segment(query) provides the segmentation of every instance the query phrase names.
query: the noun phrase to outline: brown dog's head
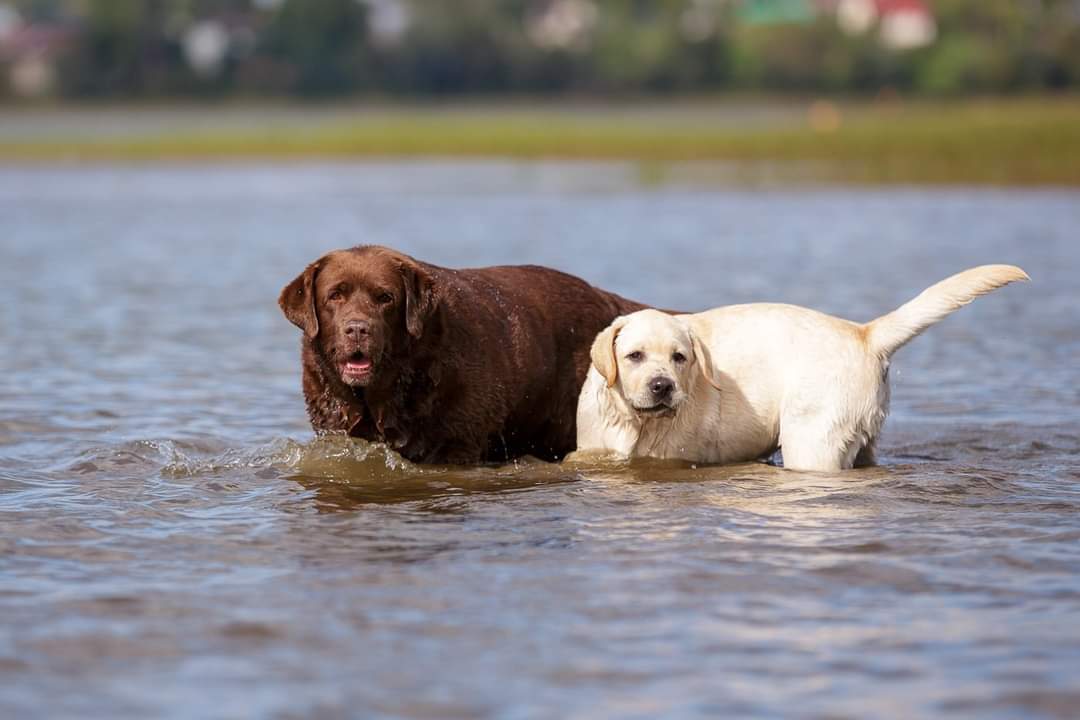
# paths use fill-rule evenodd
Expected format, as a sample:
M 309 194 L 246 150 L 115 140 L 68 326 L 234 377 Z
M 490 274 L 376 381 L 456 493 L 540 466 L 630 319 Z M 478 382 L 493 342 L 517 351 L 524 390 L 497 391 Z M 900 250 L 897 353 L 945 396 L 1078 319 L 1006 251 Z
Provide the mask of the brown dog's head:
M 392 357 L 420 338 L 436 306 L 431 277 L 411 258 L 383 247 L 361 246 L 352 249 L 331 252 L 310 265 L 282 291 L 278 302 L 288 320 L 302 329 L 320 360 L 348 386 L 365 387 L 371 384 Z

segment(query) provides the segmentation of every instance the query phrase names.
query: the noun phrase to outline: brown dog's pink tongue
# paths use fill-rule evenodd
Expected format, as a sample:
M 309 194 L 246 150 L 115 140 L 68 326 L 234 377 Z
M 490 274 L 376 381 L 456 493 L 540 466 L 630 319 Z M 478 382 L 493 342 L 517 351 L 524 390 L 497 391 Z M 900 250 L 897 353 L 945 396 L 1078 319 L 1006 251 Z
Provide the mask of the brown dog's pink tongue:
M 371 359 L 365 359 L 360 361 L 348 361 L 345 366 L 346 371 L 351 372 L 362 372 L 368 370 L 372 365 Z

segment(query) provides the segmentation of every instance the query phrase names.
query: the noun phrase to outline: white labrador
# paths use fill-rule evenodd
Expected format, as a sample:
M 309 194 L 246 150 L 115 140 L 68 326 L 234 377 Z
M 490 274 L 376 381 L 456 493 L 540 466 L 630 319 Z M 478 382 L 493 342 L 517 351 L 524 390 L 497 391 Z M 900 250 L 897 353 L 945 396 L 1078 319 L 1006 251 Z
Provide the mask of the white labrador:
M 888 370 L 891 355 L 918 334 L 977 297 L 1015 281 L 1030 279 L 1022 269 L 1004 264 L 974 268 L 940 282 L 896 310 L 867 324 L 859 324 L 801 307 L 777 304 L 754 304 L 723 307 L 693 315 L 673 316 L 651 309 L 620 317 L 598 335 L 591 350 L 592 364 L 578 402 L 577 439 L 579 453 L 683 459 L 694 462 L 729 463 L 766 458 L 780 447 L 785 467 L 798 470 L 831 471 L 873 464 L 876 439 L 887 415 L 889 399 Z

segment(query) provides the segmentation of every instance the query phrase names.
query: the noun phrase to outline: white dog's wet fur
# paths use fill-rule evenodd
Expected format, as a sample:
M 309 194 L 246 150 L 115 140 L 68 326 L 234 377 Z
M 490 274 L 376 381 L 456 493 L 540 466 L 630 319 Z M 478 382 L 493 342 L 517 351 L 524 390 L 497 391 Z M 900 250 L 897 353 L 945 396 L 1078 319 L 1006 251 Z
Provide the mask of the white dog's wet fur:
M 723 307 L 697 314 L 674 316 L 648 309 L 618 318 L 597 337 L 592 348 L 592 364 L 579 399 L 577 416 L 578 454 L 609 454 L 624 458 L 642 456 L 708 463 L 731 463 L 766 458 L 780 448 L 786 468 L 813 471 L 833 471 L 874 464 L 875 443 L 887 415 L 889 400 L 888 369 L 892 354 L 927 328 L 978 297 L 1015 281 L 1030 279 L 1022 269 L 1002 264 L 974 268 L 939 282 L 893 312 L 863 325 L 797 306 L 774 304 L 754 304 Z

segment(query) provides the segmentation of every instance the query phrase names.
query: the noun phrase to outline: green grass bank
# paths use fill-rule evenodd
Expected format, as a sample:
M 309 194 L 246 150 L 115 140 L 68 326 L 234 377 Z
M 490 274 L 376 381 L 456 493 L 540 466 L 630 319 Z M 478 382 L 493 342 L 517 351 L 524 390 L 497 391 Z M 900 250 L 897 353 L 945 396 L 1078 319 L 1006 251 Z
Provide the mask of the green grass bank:
M 0 133 L 0 163 L 203 161 L 236 160 L 447 158 L 487 158 L 633 161 L 662 172 L 667 165 L 712 164 L 730 168 L 725 177 L 755 177 L 756 168 L 768 167 L 770 177 L 810 182 L 1080 186 L 1080 97 L 973 100 L 935 103 L 894 101 L 869 103 L 791 102 L 762 103 L 687 101 L 600 106 L 573 104 L 315 108 L 185 108 L 170 122 L 170 108 L 3 110 L 16 129 Z M 38 117 L 51 121 L 50 132 L 38 132 Z M 150 111 L 159 121 L 142 121 Z

